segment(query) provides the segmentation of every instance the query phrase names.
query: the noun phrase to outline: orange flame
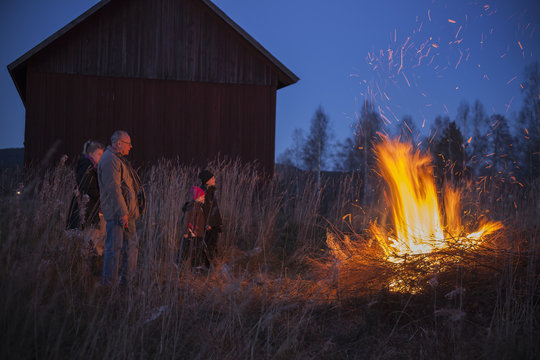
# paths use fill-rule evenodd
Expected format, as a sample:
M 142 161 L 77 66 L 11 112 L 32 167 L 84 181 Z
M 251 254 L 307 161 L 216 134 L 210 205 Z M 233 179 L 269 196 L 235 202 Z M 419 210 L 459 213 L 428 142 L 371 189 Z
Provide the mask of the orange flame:
M 444 188 L 444 208 L 440 207 L 429 155 L 423 155 L 417 150 L 413 150 L 411 145 L 394 140 L 385 139 L 376 149 L 381 173 L 389 188 L 388 198 L 394 227 L 391 232 L 376 223 L 371 226 L 371 230 L 386 255 L 387 260 L 394 262 L 402 262 L 405 255 L 425 254 L 446 249 L 452 244 L 459 243 L 469 247 L 474 247 L 479 245 L 485 236 L 502 228 L 502 224 L 495 222 L 484 224 L 479 230 L 466 234 L 460 218 L 460 192 L 449 187 Z

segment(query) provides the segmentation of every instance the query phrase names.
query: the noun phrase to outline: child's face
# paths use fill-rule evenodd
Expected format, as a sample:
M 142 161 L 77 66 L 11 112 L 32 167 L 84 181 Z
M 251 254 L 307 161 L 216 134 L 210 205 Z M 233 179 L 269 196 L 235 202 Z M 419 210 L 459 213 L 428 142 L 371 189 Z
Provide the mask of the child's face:
M 195 201 L 200 203 L 204 203 L 205 201 L 205 195 L 202 195 L 195 200 Z

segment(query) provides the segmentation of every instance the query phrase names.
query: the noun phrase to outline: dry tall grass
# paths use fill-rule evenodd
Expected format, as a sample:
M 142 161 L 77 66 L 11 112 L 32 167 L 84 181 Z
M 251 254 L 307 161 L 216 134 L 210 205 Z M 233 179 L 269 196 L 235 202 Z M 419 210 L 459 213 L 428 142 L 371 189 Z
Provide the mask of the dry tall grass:
M 79 241 L 64 234 L 64 223 L 74 181 L 72 168 L 63 166 L 23 180 L 27 185 L 21 195 L 2 195 L 0 206 L 0 334 L 0 359 L 61 358 L 266 359 L 356 359 L 463 358 L 532 359 L 540 356 L 538 233 L 533 197 L 518 190 L 505 194 L 513 199 L 470 199 L 470 208 L 488 206 L 495 220 L 504 220 L 507 230 L 497 241 L 501 246 L 472 254 L 462 253 L 458 263 L 439 273 L 417 277 L 425 290 L 417 294 L 390 293 L 384 285 L 384 279 L 402 270 L 382 264 L 364 230 L 373 215 L 384 213 L 378 205 L 360 206 L 357 200 L 358 179 L 352 175 L 325 182 L 320 195 L 314 177 L 306 176 L 300 181 L 277 174 L 273 179 L 259 178 L 255 167 L 234 162 L 215 162 L 211 167 L 218 181 L 218 193 L 224 225 L 217 262 L 209 273 L 199 274 L 175 263 L 183 207 L 190 186 L 197 183 L 197 171 L 165 160 L 143 174 L 148 201 L 147 212 L 138 223 L 140 246 L 137 285 L 129 289 L 103 288 L 82 257 Z M 361 251 L 351 254 L 352 267 L 330 261 L 325 243 L 327 228 L 337 234 L 347 234 Z

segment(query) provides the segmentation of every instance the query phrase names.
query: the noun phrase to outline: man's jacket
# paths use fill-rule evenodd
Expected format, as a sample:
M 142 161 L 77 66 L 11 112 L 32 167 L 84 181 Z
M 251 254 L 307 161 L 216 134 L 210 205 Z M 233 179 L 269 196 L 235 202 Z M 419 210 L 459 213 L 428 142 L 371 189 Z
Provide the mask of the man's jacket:
M 136 219 L 140 216 L 137 198 L 140 185 L 135 178 L 134 171 L 129 162 L 120 154 L 114 151 L 109 145 L 98 163 L 98 179 L 100 191 L 101 207 L 104 217 L 107 222 L 118 221 L 127 214 L 129 219 Z

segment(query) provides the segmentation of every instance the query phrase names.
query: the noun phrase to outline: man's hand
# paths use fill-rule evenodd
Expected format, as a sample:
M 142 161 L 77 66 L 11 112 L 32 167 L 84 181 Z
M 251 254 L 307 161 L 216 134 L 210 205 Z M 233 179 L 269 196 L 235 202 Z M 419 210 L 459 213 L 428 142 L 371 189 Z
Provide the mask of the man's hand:
M 127 214 L 123 216 L 120 220 L 120 224 L 124 227 L 128 227 L 128 216 Z

